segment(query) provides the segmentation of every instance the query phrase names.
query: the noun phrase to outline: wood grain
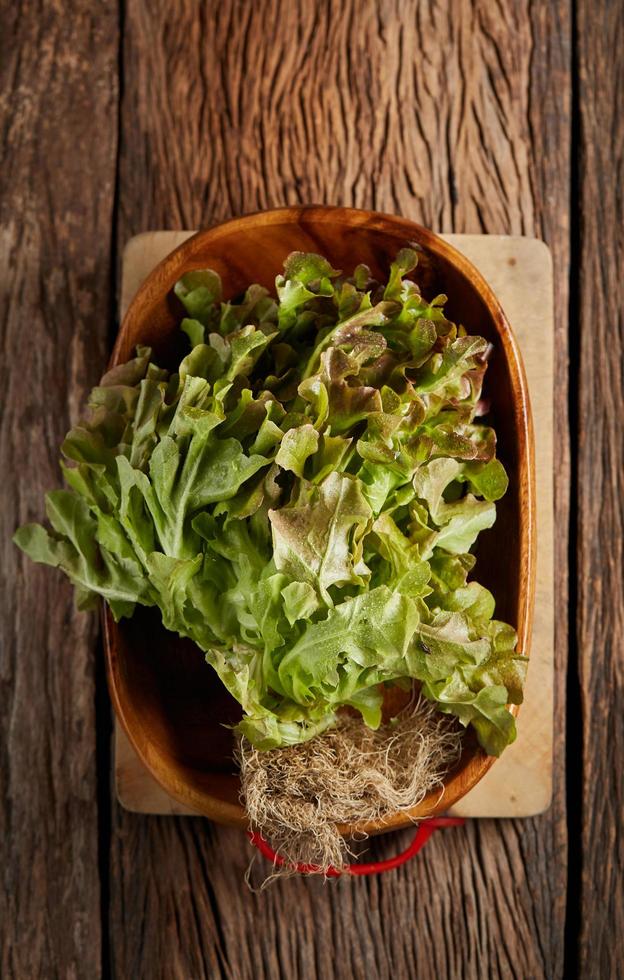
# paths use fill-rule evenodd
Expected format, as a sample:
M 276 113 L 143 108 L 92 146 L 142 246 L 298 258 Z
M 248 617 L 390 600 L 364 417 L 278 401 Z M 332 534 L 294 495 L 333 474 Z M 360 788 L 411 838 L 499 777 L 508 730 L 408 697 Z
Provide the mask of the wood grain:
M 622 275 L 624 244 L 624 120 L 622 93 L 624 86 L 624 5 L 605 1 L 595 4 L 581 0 L 578 7 L 580 136 L 580 279 L 578 295 L 580 320 L 578 444 L 578 643 L 582 717 L 582 840 L 583 844 L 579 972 L 585 978 L 621 977 L 624 960 L 624 849 L 621 832 L 624 816 L 624 559 L 624 447 L 622 424 L 624 417 L 624 285 Z
M 411 2 L 277 2 L 205 4 L 183 0 L 175 5 L 129 0 L 126 8 L 118 247 L 135 233 L 157 227 L 198 227 L 249 210 L 285 203 L 336 203 L 399 212 L 437 230 L 539 234 L 553 247 L 557 285 L 558 367 L 565 378 L 566 339 L 570 114 L 564 94 L 569 88 L 570 27 L 567 3 Z M 485 822 L 438 836 L 415 863 L 388 877 L 324 886 L 318 882 L 290 881 L 254 897 L 240 879 L 249 856 L 236 831 L 219 830 L 195 819 L 145 818 L 115 810 L 111 854 L 111 927 L 113 965 L 117 976 L 338 977 L 553 977 L 562 976 L 566 873 L 565 789 L 558 776 L 551 813 L 525 822 Z M 558 580 L 557 639 L 558 674 L 556 771 L 563 762 L 563 691 L 566 649 L 566 541 L 569 458 L 566 442 L 567 394 L 563 379 L 556 397 L 556 423 L 561 433 L 561 459 L 557 472 Z M 381 857 L 405 844 L 403 835 L 373 844 Z
M 0 7 L 0 143 L 3 162 L 0 172 L 0 305 L 2 326 L 0 459 L 3 487 L 0 539 L 1 589 L 0 834 L 0 920 L 2 927 L 0 974 L 6 978 L 98 977 L 101 969 L 100 898 L 95 757 L 94 666 L 95 621 L 74 611 L 71 587 L 61 578 L 29 563 L 10 542 L 17 523 L 42 517 L 42 493 L 59 482 L 57 447 L 105 362 L 108 326 L 112 201 L 114 192 L 117 98 L 117 9 L 107 2 L 24 3 Z

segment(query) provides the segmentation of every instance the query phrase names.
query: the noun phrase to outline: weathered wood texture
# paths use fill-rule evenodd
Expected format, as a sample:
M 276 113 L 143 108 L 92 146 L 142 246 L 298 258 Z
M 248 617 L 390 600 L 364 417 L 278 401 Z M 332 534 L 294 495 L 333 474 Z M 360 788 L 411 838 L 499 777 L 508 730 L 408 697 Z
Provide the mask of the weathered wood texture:
M 0 156 L 0 315 L 2 324 L 0 466 L 3 484 L 0 535 L 1 708 L 0 713 L 0 974 L 5 978 L 98 977 L 101 963 L 94 699 L 94 641 L 97 623 L 74 610 L 70 586 L 61 578 L 29 563 L 10 542 L 17 523 L 41 517 L 43 491 L 58 483 L 57 446 L 105 362 L 108 330 L 111 230 L 117 131 L 117 12 L 114 3 L 32 3 L 0 5 Z
M 580 0 L 578 8 L 578 45 L 580 129 L 580 275 L 578 297 L 580 315 L 578 503 L 578 647 L 583 723 L 582 815 L 582 891 L 580 915 L 580 975 L 588 978 L 621 977 L 624 963 L 624 848 L 621 831 L 624 815 L 624 513 L 624 283 L 623 276 L 624 232 L 624 5 L 606 0 L 599 5 Z
M 200 227 L 234 214 L 284 203 L 336 203 L 396 211 L 438 230 L 538 234 L 554 249 L 559 373 L 565 379 L 570 145 L 570 21 L 567 3 L 413 2 L 276 2 L 208 4 L 183 0 L 176 5 L 129 0 L 125 14 L 124 65 L 118 244 L 146 229 Z M 560 436 L 556 494 L 558 549 L 556 779 L 554 805 L 546 816 L 520 822 L 482 822 L 438 835 L 413 864 L 385 878 L 330 884 L 295 879 L 251 896 L 241 879 L 250 851 L 240 834 L 190 819 L 137 817 L 113 808 L 110 923 L 113 969 L 118 977 L 456 977 L 555 977 L 562 976 L 566 878 L 566 831 L 563 756 L 569 458 L 566 442 L 567 394 L 564 380 L 557 386 L 556 423 Z M 405 844 L 405 834 L 373 843 L 374 853 L 385 856 Z

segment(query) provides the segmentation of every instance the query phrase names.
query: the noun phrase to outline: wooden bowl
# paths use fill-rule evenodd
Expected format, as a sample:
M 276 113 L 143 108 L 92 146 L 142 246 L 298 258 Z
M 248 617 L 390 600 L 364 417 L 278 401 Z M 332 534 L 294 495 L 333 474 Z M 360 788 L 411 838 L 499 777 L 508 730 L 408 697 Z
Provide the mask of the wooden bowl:
M 177 279 L 188 270 L 208 267 L 220 272 L 226 296 L 234 296 L 252 281 L 273 289 L 275 276 L 292 250 L 315 251 L 327 257 L 335 267 L 351 271 L 358 262 L 366 262 L 377 276 L 384 276 L 398 249 L 412 242 L 421 248 L 421 258 L 415 276 L 427 297 L 446 292 L 448 317 L 492 342 L 494 349 L 486 377 L 486 388 L 498 437 L 498 451 L 510 477 L 510 490 L 499 504 L 496 526 L 479 537 L 477 576 L 496 596 L 498 617 L 512 623 L 518 630 L 520 650 L 528 654 L 534 589 L 535 504 L 532 424 L 525 375 L 515 339 L 499 304 L 484 279 L 466 258 L 431 232 L 403 218 L 352 209 L 313 206 L 261 212 L 227 222 L 190 238 L 155 267 L 130 304 L 112 354 L 111 367 L 130 359 L 137 344 L 152 345 L 159 364 L 180 356 L 182 347 L 177 331 L 181 310 L 172 290 Z M 239 801 L 239 781 L 232 760 L 233 741 L 230 730 L 223 726 L 240 718 L 240 710 L 194 645 L 165 631 L 157 611 L 140 608 L 132 619 L 115 624 L 107 609 L 105 613 L 105 646 L 110 692 L 118 716 L 138 756 L 166 791 L 187 807 L 218 822 L 246 826 L 246 815 Z M 494 760 L 486 756 L 468 732 L 460 762 L 446 778 L 443 792 L 431 793 L 410 815 L 423 818 L 445 810 L 477 784 Z M 405 826 L 411 818 L 403 812 L 382 825 L 376 822 L 343 828 L 346 833 L 363 830 L 372 833 Z

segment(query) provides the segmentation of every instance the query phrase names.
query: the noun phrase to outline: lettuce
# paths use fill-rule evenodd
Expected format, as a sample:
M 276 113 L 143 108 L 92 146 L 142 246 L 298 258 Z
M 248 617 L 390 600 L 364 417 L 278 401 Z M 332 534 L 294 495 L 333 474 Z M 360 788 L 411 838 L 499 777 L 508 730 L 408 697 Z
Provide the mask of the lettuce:
M 508 482 L 491 428 L 475 420 L 486 366 L 487 343 L 447 320 L 442 295 L 428 302 L 408 275 L 416 266 L 416 252 L 403 248 L 392 265 L 385 286 L 376 283 L 365 265 L 346 278 L 320 255 L 292 253 L 276 281 L 276 300 L 261 286 L 251 285 L 239 302 L 224 302 L 219 275 L 207 269 L 189 272 L 175 285 L 181 328 L 191 348 L 173 371 L 155 366 L 149 348 L 138 348 L 135 359 L 107 373 L 90 397 L 88 418 L 73 429 L 62 444 L 67 488 L 47 494 L 48 528 L 30 524 L 17 530 L 14 541 L 34 560 L 61 568 L 73 583 L 81 609 L 104 597 L 116 619 L 131 615 L 136 604 L 158 606 L 165 627 L 193 640 L 243 709 L 238 730 L 263 749 L 300 742 L 331 726 L 344 706 L 359 711 L 368 726 L 380 725 L 384 686 L 417 682 L 426 697 L 473 729 L 486 752 L 498 755 L 516 736 L 508 704 L 521 702 L 526 659 L 517 653 L 514 629 L 494 619 L 493 595 L 469 577 L 475 562 L 471 550 L 481 530 L 491 527 Z

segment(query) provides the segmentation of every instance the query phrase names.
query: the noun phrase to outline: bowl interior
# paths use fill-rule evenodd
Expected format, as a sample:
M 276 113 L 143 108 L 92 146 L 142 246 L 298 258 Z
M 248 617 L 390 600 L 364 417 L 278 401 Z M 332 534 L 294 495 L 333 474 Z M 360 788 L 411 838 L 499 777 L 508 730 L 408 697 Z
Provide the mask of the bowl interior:
M 491 404 L 491 420 L 497 430 L 499 455 L 510 476 L 510 490 L 499 504 L 496 527 L 479 535 L 477 574 L 480 581 L 492 590 L 497 602 L 496 616 L 513 624 L 519 630 L 520 648 L 528 652 L 532 585 L 532 518 L 530 416 L 523 374 L 511 333 L 491 292 L 470 264 L 444 242 L 413 223 L 392 217 L 342 209 L 284 209 L 235 220 L 189 239 L 154 270 L 129 307 L 111 361 L 119 364 L 132 356 L 137 343 L 153 346 L 156 360 L 164 365 L 176 363 L 187 346 L 177 329 L 182 310 L 172 291 L 175 281 L 189 269 L 209 267 L 221 273 L 225 297 L 234 297 L 253 281 L 273 289 L 275 276 L 291 250 L 314 251 L 325 255 L 335 267 L 350 271 L 360 261 L 368 264 L 376 276 L 384 276 L 398 249 L 412 243 L 420 249 L 420 262 L 413 276 L 427 297 L 445 292 L 447 316 L 491 341 L 494 350 L 486 376 L 485 393 Z M 106 616 L 106 645 L 111 691 L 118 714 L 139 755 L 166 790 L 189 806 L 223 823 L 245 823 L 244 813 L 238 802 L 238 780 L 232 759 L 233 741 L 228 725 L 235 723 L 241 711 L 193 644 L 164 631 L 157 611 L 140 609 L 131 620 L 116 624 Z M 419 815 L 442 811 L 467 792 L 492 763 L 468 736 L 459 766 L 447 776 L 444 795 L 433 794 L 416 809 Z M 408 822 L 402 815 L 383 829 Z

